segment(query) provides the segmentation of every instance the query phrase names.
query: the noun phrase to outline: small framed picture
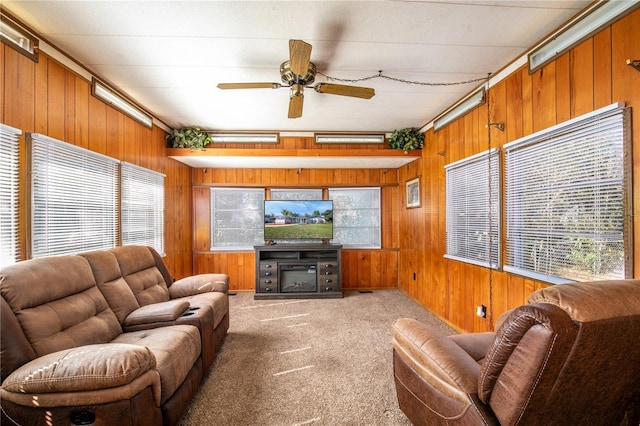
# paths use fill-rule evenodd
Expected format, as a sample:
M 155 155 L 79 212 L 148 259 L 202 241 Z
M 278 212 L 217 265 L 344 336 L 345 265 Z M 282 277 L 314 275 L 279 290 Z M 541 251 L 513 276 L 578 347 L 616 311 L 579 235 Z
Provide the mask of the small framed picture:
M 421 206 L 420 176 L 406 181 L 406 208 L 416 208 Z

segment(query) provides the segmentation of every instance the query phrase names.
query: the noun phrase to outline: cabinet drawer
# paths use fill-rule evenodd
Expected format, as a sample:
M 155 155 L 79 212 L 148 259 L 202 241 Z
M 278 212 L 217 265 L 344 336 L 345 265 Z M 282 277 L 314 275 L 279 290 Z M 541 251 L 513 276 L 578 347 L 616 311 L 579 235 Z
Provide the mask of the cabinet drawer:
M 270 262 L 264 262 L 264 261 L 259 263 L 259 270 L 262 272 L 272 271 L 276 271 L 277 269 L 277 264 L 278 263 L 269 261 Z
M 261 293 L 277 293 L 277 281 L 274 279 L 267 279 L 261 278 L 259 281 L 258 291 Z

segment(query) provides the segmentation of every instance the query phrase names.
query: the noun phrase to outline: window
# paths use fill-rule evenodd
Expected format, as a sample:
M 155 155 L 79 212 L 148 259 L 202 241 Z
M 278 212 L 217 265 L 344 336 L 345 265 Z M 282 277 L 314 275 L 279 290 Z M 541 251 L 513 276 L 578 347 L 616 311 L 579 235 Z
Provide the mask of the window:
M 553 283 L 624 278 L 630 274 L 631 207 L 628 146 L 629 130 L 629 110 L 615 104 L 505 145 L 507 237 L 506 255 L 507 259 L 505 270 Z
M 275 200 L 322 200 L 323 196 L 322 189 L 270 189 L 270 199 Z
M 18 194 L 19 172 L 19 138 L 22 132 L 18 129 L 6 125 L 0 124 L 0 267 L 11 264 L 19 260 L 20 255 L 19 248 L 19 233 L 18 218 L 19 198 Z
M 164 185 L 165 175 L 157 172 L 124 162 L 121 166 L 121 225 L 122 245 L 143 245 L 150 246 L 160 253 L 164 255 Z
M 253 246 L 264 244 L 264 203 L 265 193 L 264 189 L 244 188 L 211 188 L 211 250 L 230 249 L 239 249 L 244 250 L 253 249 Z
M 38 134 L 29 134 L 31 146 L 31 170 L 32 258 L 77 253 L 86 251 L 110 248 L 116 246 L 118 175 L 118 161 L 100 154 Z
M 500 267 L 500 241 L 499 237 L 500 219 L 500 158 L 498 149 L 493 149 L 445 166 L 446 182 L 446 253 L 444 257 L 482 266 L 496 268 Z
M 381 240 L 380 188 L 329 188 L 329 199 L 333 200 L 334 237 L 332 243 L 341 244 L 345 247 L 354 248 L 381 248 Z

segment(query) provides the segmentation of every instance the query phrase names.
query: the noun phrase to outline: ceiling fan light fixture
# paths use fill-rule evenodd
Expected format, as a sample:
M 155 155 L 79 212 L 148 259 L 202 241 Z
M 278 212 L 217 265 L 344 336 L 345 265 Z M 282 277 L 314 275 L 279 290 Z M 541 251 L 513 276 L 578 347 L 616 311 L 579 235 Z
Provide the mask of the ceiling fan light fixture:
M 280 69 L 281 81 L 287 85 L 298 84 L 308 85 L 312 84 L 315 80 L 316 70 L 316 66 L 311 61 L 309 63 L 306 75 L 300 75 L 296 74 L 291 70 L 291 66 L 290 61 L 286 61 L 281 64 Z

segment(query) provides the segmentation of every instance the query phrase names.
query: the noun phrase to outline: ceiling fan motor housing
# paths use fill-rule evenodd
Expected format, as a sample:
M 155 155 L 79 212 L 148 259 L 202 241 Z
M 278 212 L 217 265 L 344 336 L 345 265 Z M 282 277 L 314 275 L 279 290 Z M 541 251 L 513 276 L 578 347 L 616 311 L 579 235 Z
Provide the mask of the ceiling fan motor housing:
M 309 62 L 308 70 L 306 75 L 297 75 L 291 71 L 290 66 L 290 61 L 284 61 L 280 66 L 280 70 L 281 78 L 282 82 L 291 87 L 294 84 L 299 84 L 305 86 L 312 84 L 315 81 L 316 67 L 312 62 Z

